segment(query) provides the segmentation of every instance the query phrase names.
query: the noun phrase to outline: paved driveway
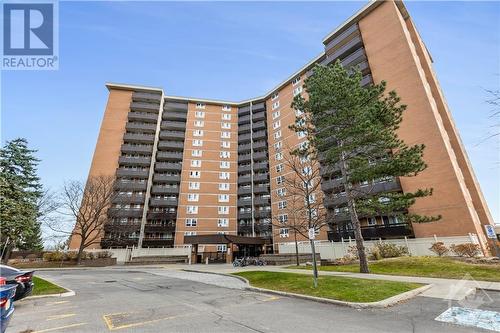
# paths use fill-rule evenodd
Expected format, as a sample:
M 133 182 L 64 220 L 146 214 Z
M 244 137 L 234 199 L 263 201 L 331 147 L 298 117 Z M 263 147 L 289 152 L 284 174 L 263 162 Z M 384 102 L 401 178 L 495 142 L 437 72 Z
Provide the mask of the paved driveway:
M 16 302 L 16 310 L 7 332 L 108 332 L 112 331 L 127 332 L 410 332 L 471 332 L 471 329 L 438 322 L 433 319 L 448 308 L 448 303 L 432 298 L 418 297 L 404 304 L 386 309 L 360 310 L 339 306 L 251 292 L 238 289 L 238 284 L 212 274 L 202 274 L 160 269 L 133 268 L 129 269 L 106 269 L 47 271 L 38 273 L 42 277 L 50 279 L 75 291 L 77 296 L 62 298 L 46 298 Z M 498 312 L 498 296 L 495 305 L 490 305 Z M 221 287 L 227 283 L 234 283 L 229 288 Z

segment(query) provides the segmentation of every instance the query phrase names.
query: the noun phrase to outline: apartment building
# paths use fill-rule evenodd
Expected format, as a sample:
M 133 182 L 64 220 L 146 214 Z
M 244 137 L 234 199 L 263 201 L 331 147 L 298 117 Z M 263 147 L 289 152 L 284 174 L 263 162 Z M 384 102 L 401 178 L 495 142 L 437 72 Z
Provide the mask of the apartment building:
M 169 96 L 161 88 L 108 83 L 109 96 L 89 175 L 115 175 L 119 198 L 109 209 L 109 220 L 100 244 L 102 248 L 127 246 L 158 247 L 183 245 L 185 236 L 221 234 L 263 238 L 267 244 L 292 241 L 288 228 L 273 228 L 272 219 L 282 214 L 285 220 L 282 179 L 289 173 L 282 161 L 284 154 L 304 141 L 304 137 L 290 130 L 288 126 L 295 122 L 295 112 L 290 105 L 295 95 L 304 94 L 303 84 L 316 63 L 329 64 L 339 59 L 345 67 L 357 66 L 363 73 L 363 86 L 386 80 L 389 90 L 395 89 L 408 107 L 398 135 L 409 144 L 426 144 L 425 160 L 429 167 L 416 177 L 372 180 L 373 191 L 396 191 L 409 192 L 420 188 L 433 187 L 434 196 L 420 199 L 409 211 L 417 214 L 442 215 L 442 221 L 410 225 L 392 216 L 362 216 L 364 239 L 476 235 L 483 246 L 487 243 L 482 226 L 493 222 L 432 67 L 432 59 L 403 3 L 391 1 L 381 2 L 375 1 L 368 4 L 323 39 L 324 51 L 265 95 L 240 102 Z M 329 226 L 317 234 L 317 239 L 335 241 L 354 236 L 345 207 L 345 198 L 338 190 L 338 175 L 333 171 L 321 170 L 321 192 L 317 196 L 331 212 Z M 221 244 L 216 251 L 226 251 Z

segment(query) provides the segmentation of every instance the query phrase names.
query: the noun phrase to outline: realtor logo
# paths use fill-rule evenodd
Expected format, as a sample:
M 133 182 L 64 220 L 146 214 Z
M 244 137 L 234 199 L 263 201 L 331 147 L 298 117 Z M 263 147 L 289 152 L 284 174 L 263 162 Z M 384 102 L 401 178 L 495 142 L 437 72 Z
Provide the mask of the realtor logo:
M 58 49 L 57 2 L 32 3 L 18 2 L 3 3 L 2 10 L 3 24 L 2 28 L 3 46 L 3 50 L 2 69 L 22 70 L 31 69 L 58 69 L 58 60 L 57 53 Z

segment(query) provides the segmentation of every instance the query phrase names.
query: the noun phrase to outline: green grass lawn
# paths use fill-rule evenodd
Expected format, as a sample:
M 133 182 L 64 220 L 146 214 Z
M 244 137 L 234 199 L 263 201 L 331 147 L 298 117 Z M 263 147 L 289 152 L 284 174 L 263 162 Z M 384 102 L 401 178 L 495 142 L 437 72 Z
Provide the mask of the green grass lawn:
M 33 279 L 34 285 L 35 283 L 34 289 L 32 295 L 43 295 L 54 294 L 63 293 L 67 291 L 67 290 L 56 285 L 48 281 L 43 279 L 36 276 L 34 276 Z
M 289 273 L 257 271 L 234 273 L 234 274 L 248 279 L 251 285 L 255 287 L 319 297 L 352 302 L 370 302 L 379 301 L 390 297 L 423 286 L 419 284 L 374 280 L 325 276 L 319 276 L 318 281 L 318 288 L 314 289 L 312 275 Z
M 466 263 L 449 258 L 431 257 L 402 257 L 387 259 L 369 263 L 370 273 L 380 274 L 409 276 L 430 277 L 440 278 L 461 279 L 468 274 L 475 280 L 500 282 L 500 265 L 483 265 Z M 359 264 L 351 264 L 350 265 L 332 266 L 322 266 L 319 270 L 326 271 L 349 272 L 359 272 Z M 310 269 L 310 267 L 301 266 L 302 269 Z M 287 268 L 297 268 L 297 266 L 290 266 Z

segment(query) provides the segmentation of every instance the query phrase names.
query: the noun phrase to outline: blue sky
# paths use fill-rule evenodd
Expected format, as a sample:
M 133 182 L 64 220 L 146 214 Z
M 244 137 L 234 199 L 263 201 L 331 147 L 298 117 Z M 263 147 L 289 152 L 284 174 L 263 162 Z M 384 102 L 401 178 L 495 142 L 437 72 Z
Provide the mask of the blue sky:
M 60 63 L 58 71 L 13 71 L 1 73 L 1 143 L 16 137 L 26 137 L 41 159 L 39 171 L 45 186 L 57 190 L 65 180 L 86 178 L 107 97 L 106 81 L 164 87 L 167 94 L 234 100 L 239 100 L 263 94 L 322 51 L 322 38 L 363 6 L 364 2 L 216 2 L 60 2 L 60 13 Z M 431 2 L 406 2 L 406 4 L 435 62 L 434 66 L 495 221 L 500 224 L 499 210 L 500 164 L 498 141 L 490 140 L 478 145 L 491 129 L 494 120 L 488 118 L 490 108 L 485 102 L 487 95 L 483 89 L 500 89 L 500 2 Z

